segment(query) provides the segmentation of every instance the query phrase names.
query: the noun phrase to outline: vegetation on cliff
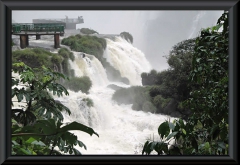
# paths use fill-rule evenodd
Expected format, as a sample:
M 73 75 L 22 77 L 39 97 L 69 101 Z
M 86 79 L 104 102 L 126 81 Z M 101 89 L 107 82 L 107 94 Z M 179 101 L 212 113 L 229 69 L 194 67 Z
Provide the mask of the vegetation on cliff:
M 18 62 L 23 62 L 27 65 L 33 68 L 38 68 L 42 66 L 43 65 L 50 68 L 54 69 L 54 65 L 58 67 L 58 70 L 60 70 L 60 66 L 63 60 L 63 58 L 57 54 L 52 53 L 41 48 L 35 48 L 31 49 L 29 48 L 25 48 L 27 49 L 13 51 L 12 54 L 12 61 L 13 63 Z
M 84 76 L 80 77 L 73 77 L 68 80 L 70 81 L 65 81 L 61 84 L 63 85 L 68 89 L 69 89 L 75 92 L 81 91 L 82 92 L 88 94 L 91 87 L 92 87 L 92 83 L 89 77 L 87 76 Z
M 121 31 L 120 36 L 126 40 L 127 41 L 131 43 L 133 43 L 133 39 L 132 35 L 128 32 L 122 32 Z
M 167 57 L 167 61 L 170 67 L 166 70 L 159 72 L 152 70 L 148 73 L 141 73 L 142 80 L 142 84 L 149 86 L 149 94 L 152 98 L 152 102 L 156 105 L 158 110 L 157 112 L 162 113 L 176 117 L 183 117 L 186 119 L 190 114 L 190 109 L 182 106 L 182 102 L 186 100 L 189 96 L 190 91 L 195 84 L 189 84 L 188 78 L 190 74 L 192 67 L 192 59 L 194 52 L 195 43 L 195 39 L 188 39 L 190 40 L 185 40 L 176 44 L 172 49 Z M 161 97 L 161 101 L 157 101 Z M 166 101 L 162 101 L 163 99 Z M 158 104 L 154 103 L 158 102 Z
M 95 36 L 83 36 L 79 34 L 76 34 L 78 35 L 67 37 L 69 38 L 64 38 L 61 43 L 68 46 L 73 50 L 78 52 L 82 52 L 93 55 L 97 58 L 100 59 L 102 58 L 103 52 L 106 47 L 106 41 L 105 39 L 99 38 Z
M 147 140 L 143 148 L 142 153 L 149 154 L 154 150 L 160 155 L 164 154 L 177 155 L 228 155 L 229 131 L 228 121 L 229 117 L 228 112 L 229 108 L 228 103 L 228 49 L 229 45 L 228 40 L 229 33 L 228 18 L 228 12 L 224 12 L 220 18 L 219 18 L 216 26 L 202 30 L 200 36 L 196 39 L 193 56 L 192 57 L 192 63 L 191 70 L 189 74 L 189 83 L 191 87 L 188 98 L 181 104 L 185 108 L 189 108 L 192 113 L 185 123 L 182 119 L 178 119 L 173 122 L 167 121 L 161 124 L 158 129 L 158 133 L 162 140 L 159 141 Z M 172 139 L 176 142 L 168 148 L 169 143 Z M 220 33 L 219 30 L 222 27 L 223 29 Z
M 94 33 L 99 34 L 97 31 L 87 28 L 81 28 L 80 31 L 81 33 L 86 34 L 96 34 Z
M 52 53 L 41 48 L 35 48 L 31 49 L 29 48 L 25 48 L 27 49 L 13 51 L 12 55 L 12 59 L 13 63 L 18 62 L 23 62 L 27 65 L 33 68 L 38 68 L 42 66 L 48 67 L 54 70 L 62 73 L 69 77 L 69 80 L 67 80 L 59 79 L 59 83 L 76 92 L 81 90 L 84 93 L 88 93 L 88 92 L 92 85 L 90 78 L 86 76 L 82 77 L 75 77 L 74 75 L 74 71 L 71 70 L 69 64 L 69 59 L 73 61 L 75 60 L 75 58 L 72 52 L 65 48 L 60 48 L 58 52 L 58 54 Z

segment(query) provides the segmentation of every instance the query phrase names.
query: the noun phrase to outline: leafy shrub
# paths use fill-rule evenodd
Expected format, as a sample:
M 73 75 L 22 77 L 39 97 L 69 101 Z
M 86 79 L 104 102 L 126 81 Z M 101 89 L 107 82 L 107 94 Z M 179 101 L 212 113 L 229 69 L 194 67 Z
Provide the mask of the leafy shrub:
M 87 102 L 87 106 L 89 107 L 93 107 L 94 105 L 93 100 L 89 98 L 84 98 L 83 101 Z
M 150 101 L 145 101 L 142 107 L 142 110 L 146 112 L 148 112 L 155 113 L 157 109 L 156 108 Z
M 139 86 L 132 86 L 134 87 L 127 88 L 123 88 L 116 91 L 115 92 L 112 97 L 113 100 L 120 104 L 133 104 L 132 107 L 133 110 L 143 110 L 143 106 L 146 101 L 149 102 L 151 101 L 151 99 L 148 93 L 148 88 Z M 152 108 L 152 105 L 146 103 L 144 110 L 147 111 L 149 110 L 149 112 L 156 112 L 156 108 Z M 151 106 L 151 110 L 150 108 Z
M 196 86 L 196 84 L 189 85 L 189 79 L 188 81 L 189 74 L 191 70 L 192 64 L 192 57 L 194 53 L 194 48 L 196 39 L 188 39 L 175 44 L 167 57 L 167 61 L 170 67 L 169 69 L 159 72 L 155 70 L 151 70 L 149 73 L 145 73 L 145 72 L 141 74 L 142 80 L 142 84 L 150 86 L 149 93 L 152 98 L 152 103 L 158 108 L 158 112 L 170 112 L 166 111 L 157 101 L 163 101 L 163 99 L 173 99 L 179 104 L 185 100 L 189 97 L 190 90 Z M 190 108 L 181 106 L 177 106 L 170 111 L 179 111 L 183 116 L 181 117 L 187 117 L 190 112 Z M 162 99 L 157 95 L 161 95 Z
M 142 110 L 142 105 L 137 103 L 133 103 L 132 107 L 130 107 L 134 110 Z
M 156 107 L 161 108 L 163 108 L 163 104 L 162 106 L 163 102 L 163 98 L 164 99 L 161 95 L 158 95 L 153 98 L 153 103 Z
M 73 62 L 75 59 L 75 57 L 73 53 L 71 52 L 70 51 L 69 57 Z
M 87 28 L 81 28 L 80 31 L 81 33 L 86 34 L 92 34 L 96 33 L 99 34 L 97 31 Z
M 75 59 L 75 58 L 72 52 L 71 52 L 66 48 L 60 48 L 58 52 L 59 55 L 63 57 L 62 66 L 64 75 L 65 73 L 66 75 L 71 77 L 73 73 L 72 72 L 71 70 L 70 72 L 69 61 L 68 63 L 69 57 L 73 62 Z
M 181 109 L 185 106 L 191 107 L 192 113 L 185 123 L 182 119 L 178 119 L 172 122 L 168 121 L 161 124 L 158 129 L 158 133 L 163 139 L 164 135 L 166 138 L 156 142 L 154 141 L 146 141 L 141 154 L 145 153 L 149 155 L 154 149 L 159 155 L 165 154 L 174 155 L 228 155 L 229 151 L 229 127 L 228 122 L 229 118 L 228 109 L 229 111 L 228 92 L 228 72 L 229 40 L 228 12 L 226 10 L 218 20 L 216 26 L 202 30 L 200 35 L 196 40 L 196 44 L 194 48 L 195 51 L 192 60 L 192 69 L 189 75 L 190 84 L 195 86 L 191 90 L 189 97 L 183 104 L 182 102 L 177 106 Z M 171 139 L 175 139 L 175 143 L 170 148 L 166 147 Z M 223 28 L 221 32 L 218 31 L 222 26 Z
M 78 34 L 78 35 L 67 37 L 69 38 L 65 38 L 62 40 L 62 44 L 65 45 L 70 46 L 71 49 L 75 51 L 82 52 L 96 56 L 99 60 L 102 58 L 103 52 L 106 47 L 106 40 L 102 38 L 99 38 L 95 36 L 82 36 Z
M 69 65 L 68 58 L 65 58 L 62 63 L 63 73 L 68 76 L 70 75 Z
M 155 85 L 157 81 L 157 71 L 153 69 L 153 70 L 150 71 L 150 73 L 143 72 L 141 75 L 142 81 L 142 85 Z
M 121 31 L 120 36 L 126 40 L 131 43 L 133 43 L 133 39 L 132 35 L 128 32 L 122 32 Z
M 62 56 L 65 60 L 66 57 L 67 59 L 70 58 L 73 62 L 75 59 L 75 57 L 72 52 L 71 52 L 66 48 L 60 48 L 58 52 L 58 54 Z
M 166 98 L 169 97 L 173 97 L 173 93 L 172 90 L 167 87 L 168 86 L 162 85 L 154 85 L 153 87 L 152 85 L 149 89 L 149 93 L 151 97 L 154 97 L 158 95 L 161 95 Z
M 88 95 L 89 90 L 92 86 L 92 83 L 89 77 L 85 76 L 81 76 L 83 77 L 74 77 L 69 80 L 70 81 L 66 81 L 62 84 L 67 88 L 76 92 L 81 91 L 84 93 L 87 93 Z

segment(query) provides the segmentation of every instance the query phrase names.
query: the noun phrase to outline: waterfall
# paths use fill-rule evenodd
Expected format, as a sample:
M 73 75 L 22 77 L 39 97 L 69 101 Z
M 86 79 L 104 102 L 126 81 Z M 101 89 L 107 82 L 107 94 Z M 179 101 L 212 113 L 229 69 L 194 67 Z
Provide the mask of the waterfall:
M 92 86 L 88 94 L 68 90 L 69 95 L 60 97 L 54 96 L 54 99 L 59 100 L 63 104 L 69 108 L 71 112 L 70 117 L 67 113 L 63 112 L 65 123 L 76 121 L 92 128 L 99 134 L 99 137 L 90 135 L 79 131 L 71 131 L 87 146 L 87 150 L 76 146 L 79 151 L 85 155 L 98 154 L 140 154 L 145 141 L 149 138 L 154 138 L 155 140 L 159 140 L 159 135 L 157 134 L 158 126 L 163 122 L 172 118 L 166 115 L 154 114 L 149 112 L 137 111 L 132 110 L 130 105 L 118 104 L 112 100 L 112 95 L 116 91 L 106 86 L 113 84 L 122 87 L 129 87 L 132 85 L 141 85 L 141 73 L 150 71 L 151 67 L 144 54 L 130 43 L 120 37 L 116 37 L 115 40 L 106 39 L 107 41 L 107 46 L 104 52 L 104 58 L 116 69 L 120 72 L 121 76 L 129 79 L 131 85 L 127 85 L 121 82 L 112 82 L 108 80 L 106 71 L 102 64 L 95 56 L 85 53 L 85 57 L 82 56 L 83 52 L 78 52 L 72 51 L 75 57 L 74 61 L 69 60 L 70 67 L 74 72 L 76 77 L 87 76 L 92 80 Z M 45 48 L 49 43 L 49 41 L 40 40 L 32 41 L 37 43 Z M 93 107 L 89 107 L 84 99 L 90 98 L 94 103 Z M 57 53 L 58 50 L 54 50 L 53 53 Z
M 82 57 L 82 53 L 80 52 L 74 52 L 73 50 L 73 53 L 75 57 L 75 61 L 73 63 L 70 59 L 69 61 L 71 69 L 72 69 L 75 71 L 75 75 L 76 77 L 87 76 L 90 78 L 93 83 L 94 87 L 97 86 L 107 85 L 108 83 L 106 72 L 101 63 L 95 56 L 87 54 L 86 55 L 83 59 Z
M 159 140 L 159 137 L 157 133 L 158 127 L 161 123 L 170 118 L 169 116 L 158 114 L 153 114 L 149 112 L 137 111 L 132 110 L 130 105 L 119 105 L 111 99 L 114 92 L 114 90 L 107 87 L 107 85 L 112 84 L 124 87 L 131 87 L 120 82 L 112 82 L 107 79 L 106 71 L 99 60 L 92 55 L 87 54 L 83 59 L 82 56 L 82 52 L 73 52 L 75 57 L 74 61 L 69 60 L 70 66 L 75 72 L 75 76 L 89 76 L 93 83 L 88 95 L 81 92 L 74 92 L 69 89 L 69 96 L 65 96 L 57 99 L 59 100 L 70 109 L 72 113 L 71 116 L 64 114 L 64 122 L 71 122 L 76 121 L 91 127 L 100 135 L 98 137 L 94 135 L 91 137 L 85 133 L 77 131 L 71 131 L 87 146 L 87 150 L 76 147 L 84 154 L 141 154 L 141 148 L 147 139 L 154 136 L 154 139 Z M 116 69 L 120 71 L 122 77 L 127 77 L 130 81 L 131 85 L 141 85 L 141 73 L 150 71 L 151 67 L 145 56 L 141 51 L 134 47 L 128 42 L 120 37 L 116 37 L 114 41 L 107 38 L 107 47 L 104 53 L 104 58 Z M 88 107 L 83 100 L 84 98 L 88 98 L 92 99 L 94 103 L 94 107 Z
M 115 41 L 109 39 L 105 39 L 107 40 L 107 47 L 104 56 L 107 60 L 115 69 L 119 70 L 122 77 L 127 77 L 129 80 L 131 85 L 141 85 L 141 76 L 140 76 L 142 72 L 149 72 L 151 68 L 151 67 L 150 63 L 146 60 L 145 56 L 141 51 L 134 47 L 127 41 L 120 37 L 116 37 Z

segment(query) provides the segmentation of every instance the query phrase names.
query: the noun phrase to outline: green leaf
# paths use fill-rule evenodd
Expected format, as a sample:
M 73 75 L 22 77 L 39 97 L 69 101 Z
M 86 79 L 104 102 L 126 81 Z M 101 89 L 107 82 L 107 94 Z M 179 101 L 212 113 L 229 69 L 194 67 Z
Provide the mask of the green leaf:
M 156 142 L 150 142 L 146 147 L 145 151 L 148 156 L 153 150 L 155 143 Z
M 18 93 L 17 96 L 18 102 L 21 102 L 23 99 L 23 94 L 22 93 Z
M 178 132 L 173 132 L 169 135 L 168 136 L 166 140 L 168 140 L 176 135 Z
M 19 144 L 14 140 L 12 140 L 12 143 L 15 145 L 21 145 Z
M 77 130 L 82 131 L 91 135 L 92 136 L 94 134 L 98 136 L 99 138 L 99 136 L 93 129 L 82 124 L 77 122 L 73 122 L 67 125 L 62 127 L 59 131 L 60 132 L 64 132 L 73 130 Z
M 77 149 L 73 148 L 74 154 L 77 155 L 82 155 Z
M 12 119 L 12 124 L 17 124 L 16 120 Z
M 32 137 L 31 137 L 25 142 L 30 144 L 34 141 L 35 141 L 37 140 Z
M 78 140 L 78 144 L 80 147 L 84 147 L 85 150 L 87 150 L 87 149 L 86 145 L 82 142 Z
M 19 149 L 23 152 L 21 153 L 24 153 L 26 155 L 32 155 L 30 151 L 29 153 L 29 151 L 22 148 Z
M 183 135 L 184 133 L 186 136 L 186 132 L 185 129 L 182 128 Z
M 165 135 L 165 137 L 168 136 L 169 132 L 170 133 L 169 125 L 167 121 L 165 122 L 164 122 L 160 125 L 158 129 L 158 133 L 162 139 Z
M 210 146 L 209 141 L 208 143 L 207 141 L 204 145 L 206 153 L 207 151 L 208 153 Z
M 157 143 L 158 142 L 151 142 L 150 149 L 152 152 L 154 150 L 155 146 Z
M 143 155 L 145 151 L 147 154 L 146 150 L 149 143 L 149 141 L 146 141 L 143 147 L 142 154 Z
M 34 141 L 30 144 L 41 146 L 46 146 L 42 141 L 38 141 L 36 140 Z
M 222 148 L 222 149 L 226 149 L 226 144 L 223 142 L 218 142 L 218 146 Z
M 185 125 L 182 119 L 179 119 L 179 121 L 181 128 L 184 128 Z
M 223 24 L 221 24 L 223 23 L 219 24 L 215 26 L 212 27 L 213 32 L 214 31 L 217 31 L 221 28 Z
M 52 119 L 48 119 L 50 120 L 38 120 L 36 124 L 34 126 L 37 128 L 42 128 L 44 134 L 53 134 L 57 132 L 56 126 L 52 126 L 51 120 L 55 121 Z
M 200 58 L 198 58 L 197 57 L 196 62 L 198 62 L 202 59 Z

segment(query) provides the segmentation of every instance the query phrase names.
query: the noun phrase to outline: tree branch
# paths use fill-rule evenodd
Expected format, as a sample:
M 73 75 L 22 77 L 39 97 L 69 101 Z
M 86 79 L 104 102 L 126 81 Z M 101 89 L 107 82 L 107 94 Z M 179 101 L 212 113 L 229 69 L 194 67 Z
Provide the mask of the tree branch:
M 55 132 L 57 133 L 49 134 L 44 134 L 30 133 L 22 133 L 12 134 L 12 137 L 19 136 L 30 136 L 28 135 L 35 136 L 33 135 L 38 136 L 52 136 L 57 134 L 61 132 Z

